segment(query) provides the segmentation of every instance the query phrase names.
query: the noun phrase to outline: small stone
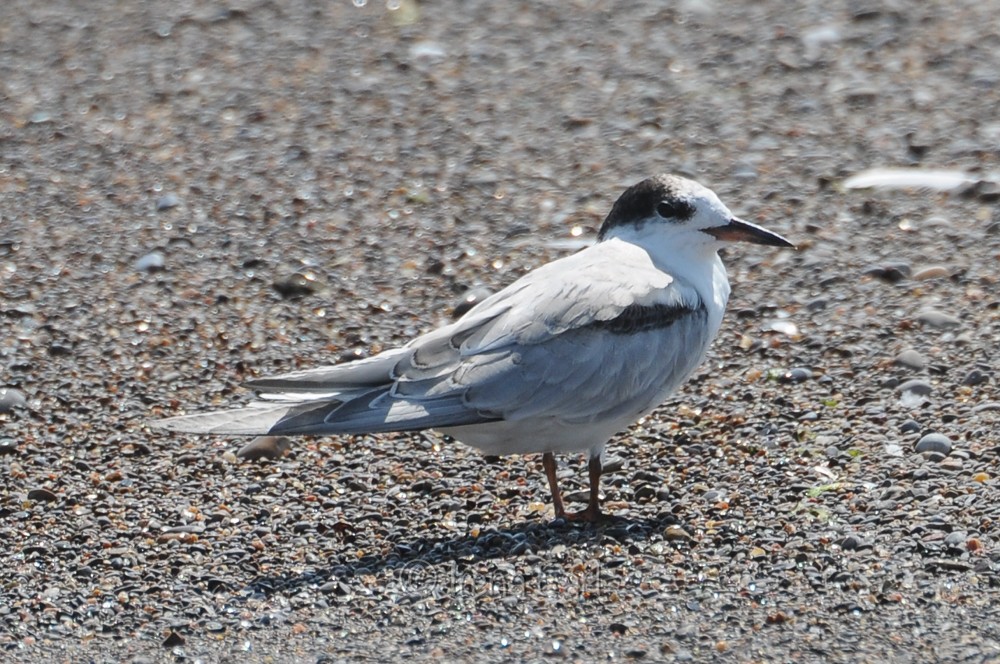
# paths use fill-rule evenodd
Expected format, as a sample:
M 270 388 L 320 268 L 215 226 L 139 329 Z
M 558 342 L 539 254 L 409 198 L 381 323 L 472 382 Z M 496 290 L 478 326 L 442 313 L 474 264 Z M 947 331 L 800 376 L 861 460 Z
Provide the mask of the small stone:
M 45 488 L 38 488 L 29 491 L 27 494 L 27 500 L 35 502 L 54 502 L 58 500 L 58 496 L 50 490 Z
M 813 299 L 806 303 L 806 309 L 809 311 L 820 311 L 826 309 L 828 305 L 829 301 L 827 298 L 819 297 Z
M 311 272 L 302 272 L 298 271 L 286 276 L 275 279 L 271 286 L 284 298 L 295 298 L 300 297 L 314 293 L 317 289 L 316 276 Z
M 135 261 L 133 265 L 134 269 L 138 271 L 149 272 L 154 272 L 163 270 L 165 265 L 165 257 L 163 253 L 158 251 L 153 251 L 146 254 Z
M 0 441 L 0 456 L 4 456 L 17 453 L 17 442 L 12 438 L 2 438 Z
M 933 387 L 925 381 L 918 379 L 912 379 L 906 381 L 898 386 L 896 390 L 902 393 L 911 393 L 920 396 L 927 396 L 933 392 Z
M 789 370 L 782 375 L 779 382 L 790 383 L 800 383 L 810 379 L 813 377 L 813 373 L 810 369 L 802 367 L 798 367 Z
M 162 211 L 177 207 L 180 203 L 180 199 L 175 193 L 167 193 L 156 200 L 156 211 Z
M 909 419 L 900 424 L 900 431 L 903 433 L 914 433 L 919 432 L 921 428 L 919 423 L 916 420 Z
M 961 325 L 961 320 L 953 315 L 932 308 L 920 311 L 917 317 L 918 321 L 929 326 L 939 328 L 949 328 L 956 327 Z
M 941 278 L 947 278 L 950 274 L 949 270 L 942 266 L 930 266 L 913 272 L 912 279 L 916 281 L 920 281 Z
M 5 413 L 10 412 L 16 408 L 23 408 L 27 406 L 27 400 L 21 392 L 13 388 L 0 388 L 0 413 Z
M 928 433 L 921 438 L 916 444 L 915 451 L 919 453 L 937 453 L 947 456 L 952 451 L 952 442 L 947 436 L 937 433 Z
M 913 349 L 906 349 L 899 354 L 894 360 L 894 364 L 915 370 L 923 370 L 927 365 L 926 359 L 917 351 Z
M 984 372 L 977 369 L 971 369 L 963 379 L 962 384 L 966 386 L 976 386 L 988 381 L 989 377 Z
M 884 265 L 871 267 L 865 270 L 864 275 L 873 276 L 883 281 L 890 283 L 897 283 L 909 278 L 911 273 L 911 269 L 909 265 L 902 263 L 894 263 Z
M 940 461 L 940 467 L 944 470 L 955 472 L 963 470 L 963 462 L 961 458 L 948 457 Z
M 185 643 L 185 639 L 181 635 L 174 631 L 171 631 L 162 643 L 162 646 L 166 648 L 171 648 L 183 645 Z
M 243 446 L 236 454 L 237 457 L 252 461 L 258 460 L 263 458 L 272 459 L 277 459 L 283 456 L 291 447 L 291 442 L 289 438 L 280 436 L 261 436 L 253 439 L 250 443 Z

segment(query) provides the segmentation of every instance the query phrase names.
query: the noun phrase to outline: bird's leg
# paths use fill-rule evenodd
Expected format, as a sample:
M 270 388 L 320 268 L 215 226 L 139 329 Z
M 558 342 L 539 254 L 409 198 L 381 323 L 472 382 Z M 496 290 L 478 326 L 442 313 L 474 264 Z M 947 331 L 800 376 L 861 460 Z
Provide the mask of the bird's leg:
M 547 452 L 542 456 L 543 465 L 549 484 L 556 518 L 567 518 L 556 475 L 556 462 L 553 453 Z
M 584 510 L 568 515 L 568 520 L 591 522 L 605 521 L 608 517 L 601 512 L 599 502 L 599 494 L 600 480 L 602 473 L 602 467 L 600 455 L 591 457 L 588 464 L 590 488 L 588 506 Z
M 562 518 L 568 521 L 596 522 L 605 520 L 607 517 L 601 512 L 599 504 L 599 491 L 602 466 L 599 455 L 591 457 L 588 465 L 590 485 L 590 494 L 587 508 L 581 511 L 570 513 L 566 512 L 559 488 L 556 476 L 556 463 L 554 455 L 550 452 L 545 452 L 543 456 L 543 466 L 548 479 L 556 518 Z

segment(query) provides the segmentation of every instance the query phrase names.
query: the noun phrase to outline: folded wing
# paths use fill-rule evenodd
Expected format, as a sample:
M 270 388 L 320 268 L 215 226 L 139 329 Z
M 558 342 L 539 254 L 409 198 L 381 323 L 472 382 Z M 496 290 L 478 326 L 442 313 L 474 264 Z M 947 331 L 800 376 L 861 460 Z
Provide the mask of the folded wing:
M 656 268 L 645 253 L 630 244 L 606 242 L 537 269 L 472 309 L 461 320 L 420 337 L 407 345 L 364 360 L 291 373 L 249 383 L 260 397 L 246 408 L 166 419 L 157 424 L 177 431 L 238 434 L 328 434 L 399 431 L 462 426 L 494 421 L 548 417 L 582 423 L 612 416 L 637 417 L 677 386 L 701 360 L 708 342 L 706 310 L 697 292 Z

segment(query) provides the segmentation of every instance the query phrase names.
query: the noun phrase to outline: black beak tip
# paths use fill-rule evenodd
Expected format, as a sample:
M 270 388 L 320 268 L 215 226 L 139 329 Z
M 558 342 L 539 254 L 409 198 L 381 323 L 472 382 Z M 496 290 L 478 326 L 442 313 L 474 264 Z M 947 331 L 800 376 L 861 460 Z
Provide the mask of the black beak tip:
M 707 229 L 708 233 L 720 240 L 732 242 L 739 241 L 768 246 L 797 249 L 795 245 L 783 237 L 762 227 L 738 218 L 732 218 L 729 223 L 723 226 Z

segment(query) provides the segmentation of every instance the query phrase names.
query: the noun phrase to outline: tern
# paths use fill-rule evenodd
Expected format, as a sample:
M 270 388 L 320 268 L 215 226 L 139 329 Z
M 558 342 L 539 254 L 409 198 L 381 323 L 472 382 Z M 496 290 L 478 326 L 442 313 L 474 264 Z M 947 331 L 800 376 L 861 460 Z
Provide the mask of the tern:
M 697 369 L 718 332 L 730 293 L 728 277 L 718 251 L 727 244 L 740 241 L 776 247 L 794 247 L 786 238 L 734 216 L 713 191 L 691 180 L 673 175 L 659 175 L 630 186 L 616 201 L 591 246 L 537 268 L 474 306 L 458 320 L 369 358 L 250 381 L 258 398 L 243 408 L 166 418 L 153 425 L 177 432 L 238 435 L 333 435 L 436 430 L 489 455 L 541 454 L 556 518 L 594 522 L 606 518 L 599 507 L 603 452 L 609 439 L 655 409 Z M 588 453 L 589 501 L 585 510 L 566 511 L 556 476 L 556 453 Z

